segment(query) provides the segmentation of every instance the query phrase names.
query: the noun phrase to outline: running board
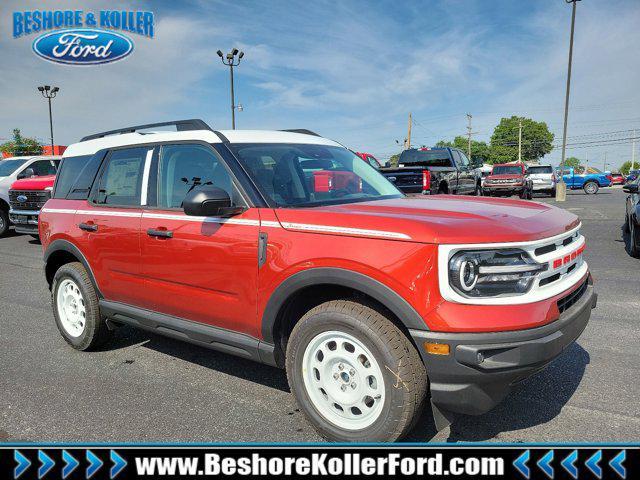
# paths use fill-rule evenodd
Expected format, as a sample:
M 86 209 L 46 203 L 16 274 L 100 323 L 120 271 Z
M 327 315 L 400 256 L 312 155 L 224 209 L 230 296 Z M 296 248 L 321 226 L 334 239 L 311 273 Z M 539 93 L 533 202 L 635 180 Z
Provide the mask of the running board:
M 200 346 L 275 366 L 280 366 L 276 359 L 274 345 L 266 343 L 248 335 L 181 318 L 175 317 L 112 301 L 100 300 L 99 305 L 101 314 L 112 322 L 125 324 L 165 336 L 195 344 Z

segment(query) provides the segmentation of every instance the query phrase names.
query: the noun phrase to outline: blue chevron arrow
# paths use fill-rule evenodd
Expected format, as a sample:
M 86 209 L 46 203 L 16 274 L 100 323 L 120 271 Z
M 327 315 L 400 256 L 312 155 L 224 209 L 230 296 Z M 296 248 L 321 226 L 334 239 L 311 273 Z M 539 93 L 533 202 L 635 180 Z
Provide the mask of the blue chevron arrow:
M 602 457 L 602 452 L 603 451 L 599 450 L 589 458 L 585 463 L 585 464 L 589 469 L 598 479 L 602 479 L 602 468 L 598 465 Z
M 86 454 L 86 458 L 89 463 L 89 465 L 86 470 L 86 478 L 89 479 L 103 466 L 103 462 L 90 450 L 87 450 Z
M 110 458 L 113 463 L 113 465 L 110 470 L 110 476 L 111 480 L 113 480 L 127 465 L 127 461 L 125 460 L 118 454 L 114 450 L 110 450 Z
M 551 479 L 555 478 L 554 477 L 554 469 L 550 464 L 554 458 L 554 450 L 549 450 L 537 463 L 538 467 Z
M 578 470 L 575 464 L 577 460 L 578 455 L 576 450 L 575 450 L 570 454 L 561 462 L 561 466 L 575 479 L 579 478 L 578 477 Z
M 622 464 L 626 458 L 626 452 L 627 451 L 623 450 L 610 461 L 609 464 L 612 468 L 623 480 L 626 479 L 626 468 Z
M 62 457 L 65 463 L 65 465 L 62 471 L 62 478 L 65 479 L 79 466 L 79 462 L 70 454 L 66 450 L 62 450 Z
M 513 463 L 514 467 L 528 480 L 530 477 L 530 470 L 527 464 L 530 458 L 530 452 L 531 451 L 527 450 L 519 456 Z
M 38 470 L 38 478 L 41 479 L 52 469 L 55 463 L 50 457 L 41 450 L 38 450 L 38 458 L 41 464 Z
M 15 449 L 14 454 L 14 458 L 18 465 L 14 469 L 14 479 L 18 478 L 30 467 L 31 463 L 22 453 Z

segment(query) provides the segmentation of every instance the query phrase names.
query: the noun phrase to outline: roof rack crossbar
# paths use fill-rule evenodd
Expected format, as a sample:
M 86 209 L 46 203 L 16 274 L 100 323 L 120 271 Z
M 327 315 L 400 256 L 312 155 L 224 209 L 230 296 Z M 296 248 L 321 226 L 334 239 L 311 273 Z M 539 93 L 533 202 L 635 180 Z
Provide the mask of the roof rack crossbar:
M 279 131 L 287 132 L 305 134 L 320 137 L 320 135 L 315 132 L 312 131 L 307 129 L 284 129 Z
M 204 130 L 209 130 L 213 131 L 210 126 L 200 119 L 189 119 L 185 120 L 180 120 L 156 123 L 133 126 L 102 132 L 86 136 L 81 139 L 80 142 L 101 138 L 111 135 L 133 133 L 140 130 L 144 130 L 157 127 L 171 126 L 175 126 L 177 131 Z

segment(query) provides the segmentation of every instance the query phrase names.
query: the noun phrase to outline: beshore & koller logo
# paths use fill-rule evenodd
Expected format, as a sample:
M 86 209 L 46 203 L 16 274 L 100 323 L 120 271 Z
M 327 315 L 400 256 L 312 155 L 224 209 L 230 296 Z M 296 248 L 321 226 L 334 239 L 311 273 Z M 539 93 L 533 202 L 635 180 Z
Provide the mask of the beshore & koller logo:
M 134 41 L 123 33 L 116 32 L 116 30 L 141 35 L 150 38 L 154 38 L 154 13 L 146 11 L 128 11 L 102 10 L 96 13 L 82 10 L 37 10 L 13 12 L 13 37 L 18 38 L 27 35 L 44 32 L 33 41 L 32 50 L 38 56 L 48 61 L 66 65 L 94 65 L 110 63 L 125 58 L 134 50 Z

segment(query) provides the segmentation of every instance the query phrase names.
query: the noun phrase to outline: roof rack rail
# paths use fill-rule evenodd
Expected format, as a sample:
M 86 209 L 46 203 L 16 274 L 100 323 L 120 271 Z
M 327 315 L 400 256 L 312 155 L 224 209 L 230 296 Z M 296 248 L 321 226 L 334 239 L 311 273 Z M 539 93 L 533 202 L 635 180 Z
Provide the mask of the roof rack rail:
M 307 129 L 284 129 L 279 131 L 287 132 L 305 134 L 320 137 L 320 135 L 315 132 L 312 131 Z
M 140 130 L 151 129 L 149 128 L 168 126 L 175 126 L 178 131 L 203 130 L 209 130 L 213 131 L 210 126 L 200 119 L 187 119 L 149 124 L 133 126 L 107 131 L 86 136 L 81 139 L 80 142 L 101 138 L 106 136 L 118 134 L 133 133 Z

